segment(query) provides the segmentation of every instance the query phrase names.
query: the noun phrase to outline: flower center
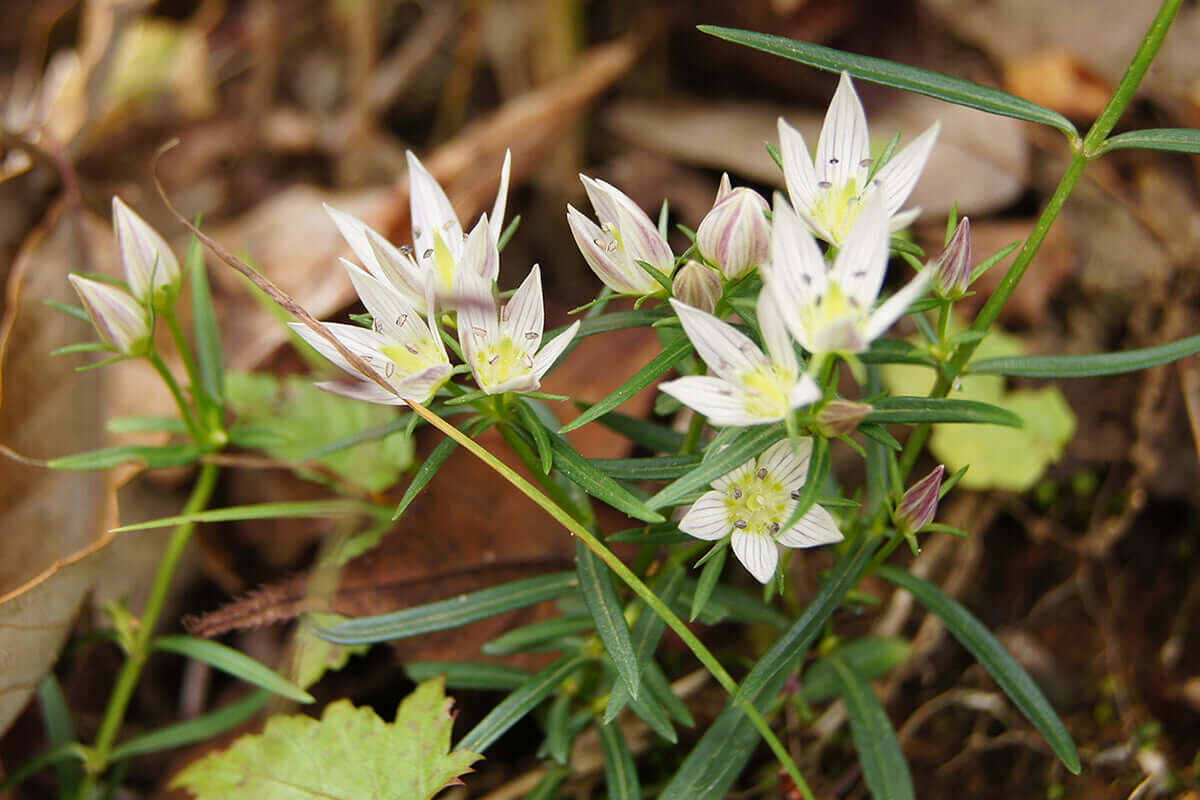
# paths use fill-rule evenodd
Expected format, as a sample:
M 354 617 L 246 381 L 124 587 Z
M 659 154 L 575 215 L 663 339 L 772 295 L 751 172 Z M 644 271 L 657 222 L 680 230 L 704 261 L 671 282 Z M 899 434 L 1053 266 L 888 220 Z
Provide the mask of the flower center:
M 528 352 L 517 345 L 508 334 L 504 334 L 498 344 L 487 343 L 476 352 L 474 370 L 479 382 L 485 386 L 495 386 L 510 380 L 515 377 L 527 374 L 533 369 L 533 361 Z
M 779 533 L 781 525 L 785 522 L 792 498 L 788 490 L 770 475 L 765 468 L 760 468 L 755 472 L 728 487 L 725 501 L 731 527 L 746 532 L 772 537 Z
M 840 185 L 833 185 L 825 181 L 821 182 L 812 209 L 813 216 L 829 233 L 835 244 L 843 243 L 859 213 L 863 205 L 857 177 L 851 177 Z
M 864 320 L 864 311 L 854 297 L 848 297 L 835 280 L 831 278 L 825 293 L 801 312 L 809 342 L 816 352 L 858 352 L 865 348 L 859 328 Z
M 430 337 L 420 337 L 414 341 L 410 341 L 403 344 L 387 345 L 380 348 L 381 352 L 390 360 L 400 372 L 406 375 L 414 375 L 434 366 L 445 364 L 446 361 L 441 351 Z M 392 377 L 390 371 L 387 377 Z
M 787 416 L 790 410 L 790 390 L 799 377 L 793 372 L 775 365 L 743 374 L 740 379 L 746 391 L 746 411 L 755 416 L 765 418 L 772 417 L 781 418 Z

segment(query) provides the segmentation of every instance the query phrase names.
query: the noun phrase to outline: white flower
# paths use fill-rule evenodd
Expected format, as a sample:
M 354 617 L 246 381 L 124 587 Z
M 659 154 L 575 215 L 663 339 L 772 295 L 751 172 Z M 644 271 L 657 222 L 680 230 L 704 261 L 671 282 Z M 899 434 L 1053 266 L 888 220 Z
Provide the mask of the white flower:
M 351 352 L 359 356 L 395 390 L 395 395 L 361 373 L 323 337 L 303 324 L 292 323 L 291 327 L 323 356 L 358 380 L 351 384 L 327 382 L 316 384 L 321 388 L 345 396 L 379 404 L 402 405 L 406 400 L 426 404 L 451 375 L 451 367 L 439 333 L 429 325 L 413 305 L 399 292 L 343 258 L 343 262 L 361 299 L 373 318 L 373 330 L 350 324 L 326 323 L 325 327 Z
M 408 151 L 413 239 L 415 247 L 397 247 L 359 218 L 325 204 L 325 208 L 361 263 L 372 276 L 396 290 L 415 308 L 423 314 L 431 313 L 426 300 L 429 285 L 433 286 L 435 296 L 445 305 L 453 306 L 460 287 L 458 277 L 462 270 L 471 271 L 491 281 L 498 275 L 498 240 L 501 235 L 511 168 L 511 154 L 507 152 L 501 171 L 500 184 L 490 219 L 485 213 L 468 236 L 464 237 L 462 226 L 444 191 L 415 155 Z
M 807 228 L 787 202 L 777 193 L 773 216 L 771 264 L 762 270 L 766 289 L 776 298 L 788 330 L 803 347 L 816 357 L 831 353 L 856 353 L 864 350 L 899 318 L 925 290 L 928 283 L 928 271 L 924 271 L 876 309 L 871 311 L 881 289 L 888 259 L 889 237 L 886 212 L 881 199 L 873 196 L 863 209 L 830 268 Z
M 821 390 L 809 375 L 801 374 L 796 356 L 777 307 L 771 296 L 765 291 L 760 294 L 757 307 L 758 320 L 767 350 L 767 356 L 752 341 L 733 326 L 711 315 L 673 299 L 670 303 L 677 313 L 690 340 L 713 374 L 706 376 L 687 376 L 661 384 L 659 388 L 707 417 L 713 425 L 743 426 L 763 424 L 782 420 L 795 408 L 812 403 L 821 397 Z
M 715 541 L 732 534 L 731 546 L 738 559 L 757 580 L 765 584 L 772 578 L 777 568 L 780 545 L 791 548 L 809 547 L 841 541 L 843 536 L 831 514 L 815 503 L 791 528 L 782 528 L 789 518 L 806 481 L 813 440 L 806 438 L 800 440 L 800 453 L 794 452 L 790 440 L 781 441 L 712 484 L 712 490 L 701 496 L 679 522 L 680 530 L 699 539 Z
M 439 297 L 453 298 L 459 291 L 457 276 L 463 271 L 471 271 L 490 281 L 494 281 L 498 274 L 498 241 L 502 232 L 510 173 L 511 154 L 507 151 L 502 168 L 499 188 L 490 218 L 485 214 L 472 230 L 469 237 L 464 237 L 463 228 L 443 189 L 410 150 L 407 154 L 410 180 L 410 201 L 412 216 L 412 232 L 417 262 L 426 274 L 432 273 L 437 279 Z
M 118 197 L 114 196 L 112 201 L 114 230 L 127 282 L 134 297 L 148 306 L 159 300 L 173 301 L 182 280 L 182 272 L 178 261 L 165 240 L 153 228 L 134 212 Z
M 140 355 L 147 351 L 151 335 L 149 311 L 125 290 L 112 285 L 69 273 L 68 278 L 81 300 L 95 329 L 105 344 L 124 355 Z
M 576 322 L 545 346 L 541 347 L 544 325 L 544 311 L 539 267 L 535 264 L 530 273 L 503 309 L 498 309 L 491 284 L 471 275 L 465 282 L 464 293 L 458 308 L 458 333 L 465 360 L 472 370 L 479 387 L 489 394 L 538 390 L 541 379 L 562 354 L 577 332 L 581 322 Z
M 568 204 L 568 223 L 580 251 L 591 268 L 604 283 L 620 295 L 649 295 L 664 292 L 663 288 L 638 262 L 645 262 L 669 277 L 674 269 L 674 258 L 668 245 L 648 216 L 630 198 L 608 183 L 579 175 L 600 223 L 599 227 L 572 206 Z
M 733 280 L 742 277 L 758 267 L 768 258 L 770 249 L 770 223 L 767 217 L 768 205 L 758 193 L 746 187 L 732 188 L 727 173 L 722 179 L 715 204 L 701 222 L 696 231 L 696 246 L 705 258 L 717 265 L 726 279 Z
M 869 188 L 864 184 L 871 169 L 870 142 L 865 113 L 848 74 L 844 71 L 825 118 L 818 142 L 815 161 L 810 160 L 809 151 L 802 135 L 781 118 L 778 125 L 786 184 L 793 205 L 815 235 L 837 246 L 842 246 L 868 195 L 879 192 L 883 194 L 892 232 L 905 227 L 920 213 L 918 208 L 899 213 L 917 181 L 938 135 L 940 124 L 936 122 L 876 173 Z

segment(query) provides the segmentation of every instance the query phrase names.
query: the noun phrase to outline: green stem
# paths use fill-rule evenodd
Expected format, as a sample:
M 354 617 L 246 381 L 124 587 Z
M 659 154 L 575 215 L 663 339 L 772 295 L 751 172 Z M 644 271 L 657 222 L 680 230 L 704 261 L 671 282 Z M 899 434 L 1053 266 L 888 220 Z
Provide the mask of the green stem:
M 150 353 L 147 358 L 167 385 L 179 409 L 184 422 L 193 441 L 201 443 L 207 440 L 202 436 L 193 414 L 191 405 L 187 401 L 175 378 L 157 353 Z
M 143 668 L 151 651 L 155 629 L 165 603 L 176 568 L 195 527 L 195 522 L 187 522 L 176 527 L 161 560 L 130 651 L 117 678 L 89 759 L 89 769 L 77 796 L 81 800 L 87 800 L 91 795 L 98 777 L 108 766 L 108 758 Z M 193 514 L 203 510 L 210 500 L 216 485 L 218 467 L 210 462 L 201 466 L 199 475 L 182 514 Z
M 561 506 L 486 449 L 438 416 L 419 404 L 409 403 L 413 411 L 481 460 L 534 502 L 596 554 L 608 567 L 672 629 L 732 697 L 737 693 L 739 686 L 726 669 L 686 625 L 651 589 L 590 531 Z M 759 711 L 747 702 L 741 708 L 778 757 L 793 780 L 808 800 L 814 799 L 798 769 Z
M 698 412 L 693 412 L 680 452 L 682 455 L 694 454 L 697 450 L 700 437 L 707 420 L 706 416 Z
M 185 368 L 193 397 L 200 399 L 204 394 L 201 390 L 202 383 L 193 353 L 176 314 L 172 310 L 163 314 L 169 330 L 179 352 Z

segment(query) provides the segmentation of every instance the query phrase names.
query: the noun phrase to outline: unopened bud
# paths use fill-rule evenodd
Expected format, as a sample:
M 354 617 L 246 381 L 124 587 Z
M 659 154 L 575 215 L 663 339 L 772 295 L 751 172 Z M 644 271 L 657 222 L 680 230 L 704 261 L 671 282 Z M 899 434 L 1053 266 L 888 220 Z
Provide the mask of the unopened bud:
M 722 293 L 722 282 L 714 271 L 694 260 L 690 260 L 679 269 L 672 283 L 672 292 L 675 297 L 688 305 L 712 314 Z
M 741 187 L 730 189 L 723 183 L 719 199 L 701 222 L 696 233 L 696 244 L 701 254 L 720 268 L 726 279 L 731 280 L 744 276 L 767 261 L 770 253 L 771 228 L 767 218 L 768 205 L 760 195 L 749 188 Z
M 973 266 L 969 218 L 962 217 L 944 252 L 931 266 L 935 275 L 935 285 L 939 295 L 952 299 L 957 299 L 963 296 L 969 287 Z
M 816 418 L 818 431 L 825 437 L 835 437 L 848 435 L 854 431 L 863 420 L 874 408 L 869 404 L 856 402 L 840 398 L 835 398 L 823 406 L 817 413 Z
M 932 521 L 937 511 L 941 485 L 945 468 L 940 464 L 937 468 L 914 484 L 906 491 L 893 517 L 897 529 L 906 536 L 910 536 L 920 531 Z
M 113 197 L 113 223 L 119 251 L 127 282 L 134 297 L 142 303 L 155 306 L 162 310 L 177 297 L 182 278 L 182 274 L 179 263 L 166 242 L 154 229 L 117 197 Z
M 71 274 L 67 276 L 79 296 L 97 332 L 106 345 L 126 355 L 140 355 L 146 352 L 150 339 L 149 311 L 125 290 L 109 284 Z

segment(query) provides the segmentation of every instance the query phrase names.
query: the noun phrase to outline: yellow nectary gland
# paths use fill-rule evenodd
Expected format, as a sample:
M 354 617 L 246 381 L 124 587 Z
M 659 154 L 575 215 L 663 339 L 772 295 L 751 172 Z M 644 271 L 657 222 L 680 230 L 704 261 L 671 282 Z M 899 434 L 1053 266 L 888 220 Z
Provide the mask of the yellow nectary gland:
M 764 467 L 733 484 L 726 490 L 726 506 L 731 527 L 743 531 L 773 537 L 779 533 L 781 524 L 786 520 L 791 495 L 783 485 L 769 475 Z
M 514 343 L 510 336 L 504 334 L 498 345 L 488 344 L 475 353 L 475 373 L 482 386 L 492 386 L 499 385 L 518 376 L 527 374 L 533 369 L 533 362 L 529 354 Z
M 445 363 L 445 359 L 435 342 L 428 337 L 423 337 L 414 342 L 408 342 L 402 345 L 390 345 L 380 348 L 382 353 L 389 359 L 402 374 L 413 375 L 438 364 Z M 387 377 L 392 377 L 390 372 Z
M 764 418 L 780 418 L 786 416 L 790 409 L 790 391 L 798 376 L 773 365 L 771 367 L 750 372 L 741 376 L 741 382 L 746 390 L 746 411 L 754 416 Z
M 824 227 L 836 243 L 844 242 L 859 212 L 863 206 L 856 177 L 850 177 L 845 183 L 835 186 L 821 186 L 813 203 L 812 212 L 814 219 Z

